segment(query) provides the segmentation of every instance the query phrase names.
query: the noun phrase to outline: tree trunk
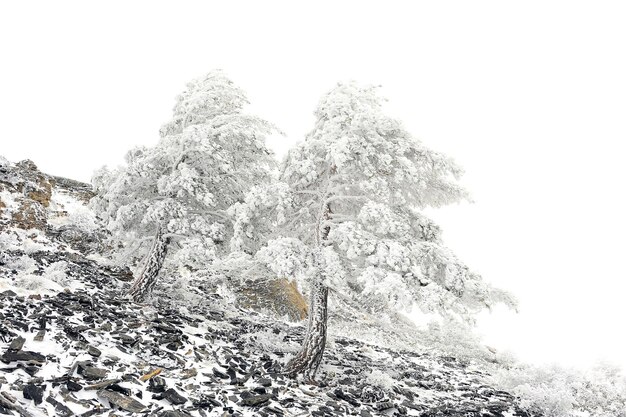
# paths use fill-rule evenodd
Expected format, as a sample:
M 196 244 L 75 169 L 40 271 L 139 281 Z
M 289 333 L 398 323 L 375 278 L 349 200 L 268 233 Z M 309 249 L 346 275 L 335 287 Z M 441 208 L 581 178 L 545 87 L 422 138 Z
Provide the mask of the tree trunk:
M 322 226 L 321 220 L 326 220 L 330 218 L 331 209 L 328 203 L 322 207 L 317 226 L 317 238 L 318 250 L 314 257 L 316 272 L 311 288 L 308 327 L 304 342 L 300 352 L 286 365 L 286 374 L 293 378 L 302 373 L 306 379 L 313 381 L 323 356 L 327 337 L 328 297 L 328 287 L 324 284 L 325 270 L 325 264 L 323 260 L 321 250 L 327 239 L 330 230 L 329 226 Z
M 155 285 L 157 277 L 161 269 L 166 256 L 169 239 L 163 237 L 162 227 L 158 227 L 151 249 L 146 258 L 144 267 L 140 275 L 133 283 L 128 294 L 134 302 L 140 302 L 144 300 L 146 296 L 150 294 Z
M 328 293 L 328 289 L 323 283 L 321 279 L 316 279 L 316 282 L 312 284 L 310 299 L 308 327 L 304 342 L 300 351 L 287 365 L 286 372 L 290 377 L 294 377 L 302 373 L 308 380 L 313 380 L 323 357 L 327 334 L 327 322 L 328 310 L 327 305 Z

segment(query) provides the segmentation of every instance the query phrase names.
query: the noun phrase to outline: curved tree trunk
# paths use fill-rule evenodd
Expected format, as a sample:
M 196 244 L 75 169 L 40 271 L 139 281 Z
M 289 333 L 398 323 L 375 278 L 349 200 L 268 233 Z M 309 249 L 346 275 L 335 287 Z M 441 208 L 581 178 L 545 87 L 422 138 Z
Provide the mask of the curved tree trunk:
M 145 299 L 146 296 L 151 293 L 166 256 L 169 239 L 163 237 L 162 227 L 158 227 L 151 249 L 147 256 L 144 267 L 141 273 L 133 283 L 128 294 L 134 302 L 139 302 Z
M 294 377 L 302 373 L 307 379 L 313 380 L 323 357 L 326 342 L 328 309 L 327 305 L 328 293 L 328 288 L 323 284 L 321 279 L 317 279 L 311 289 L 308 326 L 307 333 L 302 347 L 300 351 L 287 365 L 286 372 L 290 377 Z
M 325 348 L 327 333 L 328 303 L 328 287 L 324 284 L 325 266 L 321 254 L 321 248 L 327 239 L 330 229 L 327 225 L 323 227 L 321 221 L 329 219 L 331 211 L 330 206 L 327 202 L 322 206 L 320 215 L 318 219 L 317 236 L 318 252 L 314 256 L 316 275 L 311 286 L 308 327 L 303 345 L 299 353 L 287 364 L 286 373 L 292 378 L 302 373 L 308 380 L 313 381 L 322 359 Z

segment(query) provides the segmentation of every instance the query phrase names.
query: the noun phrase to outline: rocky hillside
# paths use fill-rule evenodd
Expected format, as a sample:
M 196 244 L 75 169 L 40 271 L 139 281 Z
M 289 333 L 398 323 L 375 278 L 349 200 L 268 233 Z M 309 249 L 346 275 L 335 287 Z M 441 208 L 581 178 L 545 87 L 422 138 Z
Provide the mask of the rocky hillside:
M 0 161 L 0 415 L 27 416 L 97 416 L 150 415 L 167 417 L 186 416 L 427 416 L 530 416 L 511 394 L 489 387 L 484 364 L 423 351 L 392 348 L 394 333 L 388 331 L 378 344 L 348 337 L 331 324 L 329 345 L 315 386 L 283 377 L 281 367 L 297 349 L 303 337 L 306 306 L 296 289 L 287 281 L 260 286 L 251 283 L 238 291 L 237 302 L 199 284 L 191 284 L 188 289 L 196 303 L 183 304 L 166 290 L 148 304 L 133 304 L 122 297 L 132 278 L 130 270 L 111 266 L 101 255 L 104 232 L 84 204 L 91 197 L 89 185 L 41 174 L 29 160 L 13 165 Z M 367 327 L 367 322 L 353 325 Z

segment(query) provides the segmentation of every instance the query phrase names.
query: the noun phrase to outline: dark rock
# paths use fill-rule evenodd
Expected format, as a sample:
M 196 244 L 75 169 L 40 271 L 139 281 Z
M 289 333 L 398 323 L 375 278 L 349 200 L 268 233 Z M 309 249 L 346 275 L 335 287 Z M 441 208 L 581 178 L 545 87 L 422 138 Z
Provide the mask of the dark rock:
M 381 411 L 389 409 L 394 407 L 394 405 L 392 402 L 388 401 L 382 401 L 384 402 L 379 402 L 375 404 L 374 404 L 373 408 L 377 410 L 377 411 Z
M 235 369 L 233 367 L 229 367 L 227 370 L 227 374 L 233 383 L 237 380 L 237 377 Z
M 161 393 L 165 391 L 166 387 L 166 382 L 164 378 L 157 376 L 153 377 L 149 381 L 148 391 L 155 393 Z
M 83 367 L 82 374 L 86 380 L 95 380 L 104 379 L 108 375 L 108 371 L 104 369 L 94 367 L 90 366 Z
M 360 398 L 365 402 L 371 402 L 369 403 L 379 402 L 384 400 L 386 396 L 385 392 L 381 388 L 374 386 L 365 386 L 361 389 Z
M 269 401 L 273 395 L 269 394 L 252 394 L 243 399 L 238 403 L 245 406 L 258 406 Z
M 343 400 L 349 403 L 353 406 L 357 407 L 361 404 L 351 395 L 352 394 L 346 393 L 340 388 L 338 388 L 333 391 L 335 395 L 338 399 Z
M 75 392 L 82 390 L 82 385 L 74 381 L 70 380 L 68 380 L 66 384 L 68 391 Z
M 36 405 L 42 404 L 43 399 L 43 395 L 45 390 L 44 387 L 39 386 L 32 384 L 27 384 L 23 389 L 23 394 L 24 398 L 28 399 L 33 400 Z
M 101 351 L 98 349 L 92 346 L 89 346 L 87 351 L 89 355 L 93 356 L 94 357 L 98 357 L 101 355 Z
M 167 410 L 169 411 L 163 411 L 157 415 L 159 416 L 157 417 L 188 417 L 192 415 L 185 413 L 181 411 L 171 410 Z
M 187 402 L 187 399 L 181 395 L 175 390 L 172 388 L 166 390 L 163 394 L 163 398 L 168 400 L 171 403 L 175 405 L 181 405 Z
M 44 355 L 35 352 L 27 351 L 8 351 L 3 354 L 0 358 L 4 363 L 10 363 L 16 361 L 21 361 L 31 363 L 42 364 L 46 362 L 46 359 Z
M 107 386 L 107 389 L 113 391 L 120 393 L 127 396 L 131 396 L 132 392 L 129 388 L 123 387 L 116 383 L 114 383 Z M 120 379 L 116 380 L 114 381 L 120 381 L 118 380 Z
M 272 385 L 272 380 L 268 378 L 260 378 L 257 382 L 262 386 L 264 387 L 268 387 Z
M 70 409 L 66 406 L 58 401 L 50 395 L 46 398 L 46 402 L 47 402 L 54 406 L 56 413 L 57 411 L 57 416 L 65 417 L 69 417 L 74 415 L 74 414 L 71 409 Z
M 221 402 L 220 402 L 210 395 L 204 394 L 199 397 L 199 398 L 192 400 L 194 407 L 201 408 L 206 408 L 211 409 L 214 407 L 218 407 L 222 406 Z
M 282 416 L 284 415 L 284 411 L 278 408 L 270 406 L 267 406 L 262 409 L 262 410 L 267 412 L 270 413 L 274 414 L 278 416 Z

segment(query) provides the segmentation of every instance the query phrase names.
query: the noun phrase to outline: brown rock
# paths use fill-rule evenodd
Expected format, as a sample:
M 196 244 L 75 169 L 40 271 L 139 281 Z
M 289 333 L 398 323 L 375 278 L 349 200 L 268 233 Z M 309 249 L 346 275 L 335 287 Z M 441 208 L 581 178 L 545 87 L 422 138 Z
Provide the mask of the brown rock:
M 45 230 L 47 222 L 47 213 L 43 205 L 39 202 L 27 199 L 23 199 L 17 211 L 12 215 L 12 221 L 16 227 L 27 230 L 32 228 L 41 230 Z
M 281 317 L 287 317 L 291 320 L 298 321 L 305 319 L 308 313 L 308 307 L 305 299 L 299 291 L 295 282 L 284 278 L 280 278 L 274 280 L 254 282 L 256 281 L 250 281 L 238 291 L 240 305 L 244 308 L 269 311 Z
M 38 202 L 44 207 L 48 208 L 50 201 L 54 181 L 46 175 L 39 171 L 36 165 L 31 160 L 24 160 L 16 164 L 16 168 L 20 170 L 22 174 L 27 181 L 23 184 L 23 191 L 25 196 L 29 199 Z

